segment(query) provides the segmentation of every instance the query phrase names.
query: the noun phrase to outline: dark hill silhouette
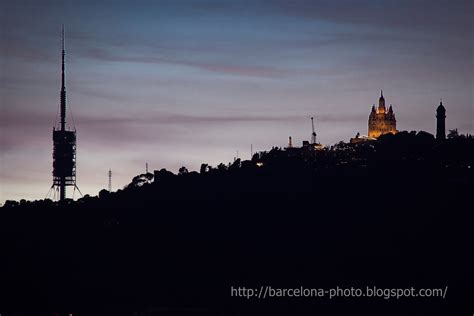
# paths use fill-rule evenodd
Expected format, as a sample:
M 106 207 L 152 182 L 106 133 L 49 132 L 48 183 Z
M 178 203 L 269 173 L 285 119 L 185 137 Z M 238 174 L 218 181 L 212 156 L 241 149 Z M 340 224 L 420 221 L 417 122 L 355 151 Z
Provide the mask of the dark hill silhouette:
M 0 211 L 0 291 L 0 313 L 16 310 L 41 310 L 49 313 L 74 311 L 76 315 L 169 315 L 345 315 L 349 313 L 369 315 L 449 315 L 460 308 L 472 314 L 473 219 L 471 207 L 474 143 L 473 138 L 457 137 L 437 143 L 432 135 L 424 132 L 401 132 L 395 135 L 383 135 L 378 141 L 353 144 L 339 143 L 323 150 L 313 151 L 306 148 L 287 150 L 277 148 L 254 155 L 251 160 L 213 167 L 203 164 L 199 173 L 182 168 L 177 175 L 163 169 L 151 174 L 138 175 L 127 187 L 116 192 L 101 191 L 97 197 L 86 196 L 76 201 L 8 201 Z M 435 288 L 449 286 L 447 298 L 416 298 L 393 300 L 358 298 L 335 299 L 285 298 L 261 300 L 231 297 L 231 286 L 258 287 L 262 285 L 291 288 L 304 287 L 322 288 L 376 286 L 380 288 Z

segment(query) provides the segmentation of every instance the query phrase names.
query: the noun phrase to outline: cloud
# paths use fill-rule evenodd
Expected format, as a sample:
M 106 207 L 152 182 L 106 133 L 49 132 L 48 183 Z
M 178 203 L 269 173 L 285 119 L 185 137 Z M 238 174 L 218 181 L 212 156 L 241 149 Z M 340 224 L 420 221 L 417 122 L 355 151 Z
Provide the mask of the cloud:
M 177 125 L 177 126 L 190 124 L 194 125 L 209 124 L 222 124 L 263 122 L 295 122 L 307 120 L 304 116 L 298 115 L 268 115 L 264 114 L 234 115 L 189 115 L 173 113 L 156 113 L 151 115 L 131 117 L 105 117 L 99 118 L 83 116 L 76 119 L 78 121 L 82 121 L 85 126 L 100 125 L 141 124 Z M 339 122 L 359 121 L 361 117 L 365 117 L 365 112 L 363 116 L 358 114 L 346 113 L 341 114 L 325 114 L 317 117 L 321 121 L 330 123 Z
M 332 1 L 315 0 L 315 1 L 300 0 L 290 1 L 279 0 L 264 2 L 266 6 L 275 13 L 294 17 L 329 21 L 340 24 L 351 24 L 366 25 L 381 28 L 389 28 L 421 30 L 440 31 L 444 33 L 449 32 L 464 36 L 471 34 L 473 22 L 472 16 L 473 12 L 473 2 L 469 0 L 425 0 L 421 1 L 401 0 L 390 0 L 384 1 L 370 0 L 354 1 L 350 0 Z M 453 33 L 460 32 L 460 34 Z
M 135 55 L 131 56 L 119 55 L 110 52 L 104 49 L 95 48 L 87 50 L 84 56 L 90 58 L 103 61 L 116 62 L 148 63 L 155 64 L 171 64 L 192 67 L 211 72 L 229 75 L 253 77 L 270 78 L 281 77 L 291 73 L 287 70 L 274 67 L 258 65 L 226 64 L 195 61 L 158 56 L 141 55 L 143 56 Z
M 2 48 L 2 58 L 9 59 L 17 59 L 22 61 L 35 62 L 49 62 L 53 61 L 55 56 L 48 55 L 42 48 L 43 47 L 38 47 L 33 44 L 30 39 L 26 38 L 19 38 L 11 35 L 5 32 L 0 39 L 0 45 Z
M 188 131 L 195 130 L 195 127 L 209 128 L 213 125 L 217 126 L 221 125 L 255 123 L 292 123 L 305 122 L 307 118 L 300 115 L 249 114 L 245 115 L 238 114 L 216 115 L 191 115 L 175 113 L 157 112 L 144 116 L 138 115 L 125 117 L 115 116 L 108 116 L 104 113 L 96 116 L 76 115 L 75 120 L 79 135 L 86 137 L 90 141 L 96 143 L 102 143 L 106 146 L 111 146 L 110 142 L 117 143 L 149 142 L 155 140 L 157 136 L 162 140 L 174 141 L 188 135 Z M 19 147 L 27 146 L 32 143 L 41 143 L 50 138 L 52 130 L 53 113 L 47 113 L 43 112 L 31 113 L 15 111 L 9 111 L 0 117 L 0 127 L 2 135 L 0 143 L 3 152 L 10 152 Z M 316 118 L 319 123 L 340 123 L 355 122 L 365 119 L 365 115 L 347 113 L 338 115 L 328 114 L 321 115 Z M 185 130 L 179 128 L 186 125 Z

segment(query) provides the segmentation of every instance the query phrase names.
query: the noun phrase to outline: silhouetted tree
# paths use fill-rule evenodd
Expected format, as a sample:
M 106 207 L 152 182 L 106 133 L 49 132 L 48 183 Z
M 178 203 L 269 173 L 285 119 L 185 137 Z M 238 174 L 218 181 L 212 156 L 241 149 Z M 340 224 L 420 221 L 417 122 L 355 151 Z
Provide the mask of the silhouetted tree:
M 452 139 L 460 137 L 459 136 L 458 129 L 457 128 L 449 130 L 447 137 L 448 139 Z
M 188 169 L 186 167 L 183 166 L 179 169 L 178 174 L 179 175 L 189 174 L 187 173 L 189 172 Z
M 11 208 L 19 205 L 19 202 L 18 201 L 10 200 L 6 200 L 4 204 L 4 207 L 7 208 Z
M 147 173 L 145 174 L 141 174 L 133 178 L 131 183 L 128 185 L 127 186 L 128 188 L 133 187 L 139 187 L 144 185 L 145 184 L 150 184 L 153 179 L 154 175 L 151 173 Z
M 227 166 L 225 164 L 221 163 L 217 166 L 217 170 L 220 172 L 225 172 L 227 170 Z
M 237 159 L 234 160 L 234 161 L 229 167 L 230 170 L 235 170 L 240 168 L 241 166 L 241 159 L 239 158 Z
M 435 140 L 435 139 L 434 135 L 424 131 L 419 131 L 417 134 L 417 139 L 419 143 L 430 144 L 434 144 Z
M 163 168 L 163 169 L 160 170 L 155 172 L 155 183 L 159 181 L 162 182 L 167 181 L 175 176 L 173 173 Z
M 104 189 L 101 190 L 101 192 L 100 190 L 98 195 L 100 199 L 104 199 L 110 196 L 110 192 L 108 190 Z
M 251 159 L 253 162 L 257 162 L 260 158 L 260 153 L 254 153 Z

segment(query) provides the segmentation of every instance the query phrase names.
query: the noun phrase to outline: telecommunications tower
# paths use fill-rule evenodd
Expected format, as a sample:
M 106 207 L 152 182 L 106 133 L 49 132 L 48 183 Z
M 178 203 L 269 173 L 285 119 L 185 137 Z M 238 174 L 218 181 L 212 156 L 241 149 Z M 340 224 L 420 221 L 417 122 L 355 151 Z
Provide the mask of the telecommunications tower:
M 66 186 L 72 186 L 82 194 L 76 184 L 76 131 L 73 119 L 73 124 L 72 128 L 66 128 L 66 105 L 67 101 L 66 97 L 65 76 L 65 49 L 64 26 L 62 27 L 62 72 L 61 81 L 60 104 L 60 122 L 56 121 L 53 131 L 53 183 L 50 190 L 54 190 L 54 199 L 58 198 L 63 201 L 66 197 Z M 59 197 L 55 194 L 59 191 Z

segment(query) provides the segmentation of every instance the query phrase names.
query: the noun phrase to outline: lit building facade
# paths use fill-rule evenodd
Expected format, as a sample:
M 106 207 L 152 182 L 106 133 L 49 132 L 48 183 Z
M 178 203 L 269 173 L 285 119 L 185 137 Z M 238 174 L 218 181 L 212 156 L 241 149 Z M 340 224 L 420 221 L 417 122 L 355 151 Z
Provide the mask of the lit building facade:
M 369 116 L 368 125 L 368 136 L 371 138 L 377 138 L 384 134 L 390 133 L 395 134 L 397 133 L 396 126 L 396 121 L 394 113 L 391 104 L 387 112 L 385 104 L 385 100 L 383 96 L 383 92 L 381 90 L 381 95 L 379 99 L 379 104 L 376 109 L 374 104 L 371 111 Z

